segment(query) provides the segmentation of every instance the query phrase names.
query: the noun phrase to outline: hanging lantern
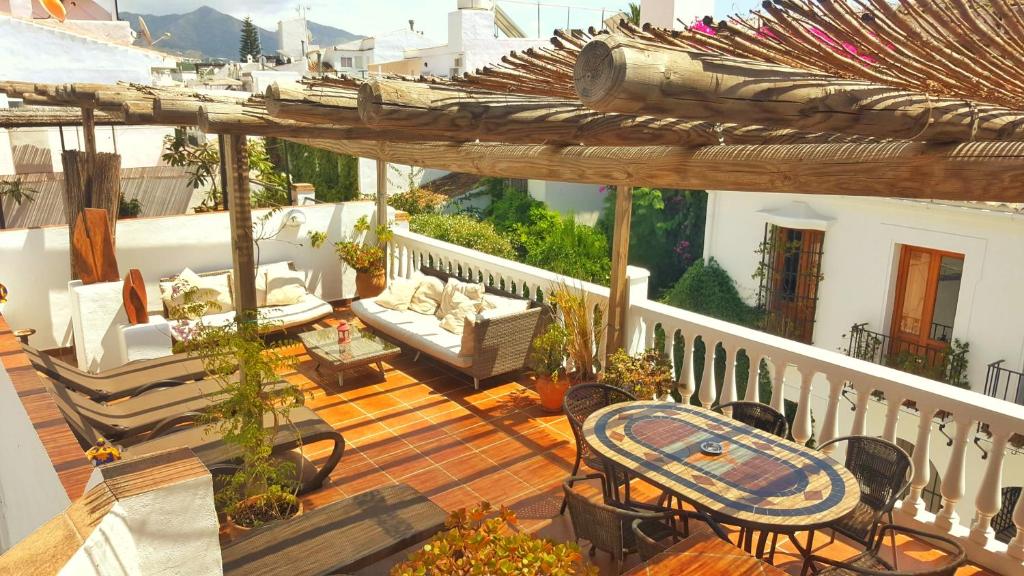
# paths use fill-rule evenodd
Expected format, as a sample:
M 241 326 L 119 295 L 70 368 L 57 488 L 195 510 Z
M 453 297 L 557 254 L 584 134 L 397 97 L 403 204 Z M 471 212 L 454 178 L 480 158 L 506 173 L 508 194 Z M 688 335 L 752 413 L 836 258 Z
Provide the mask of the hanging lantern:
M 39 0 L 41 5 L 49 15 L 62 23 L 66 20 L 67 15 L 67 11 L 62 1 L 60 0 Z

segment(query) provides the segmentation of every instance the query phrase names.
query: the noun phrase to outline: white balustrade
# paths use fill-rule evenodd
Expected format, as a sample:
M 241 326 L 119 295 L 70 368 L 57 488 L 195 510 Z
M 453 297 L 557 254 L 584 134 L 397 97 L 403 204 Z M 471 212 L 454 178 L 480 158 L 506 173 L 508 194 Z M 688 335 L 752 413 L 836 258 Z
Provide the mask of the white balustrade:
M 924 489 L 930 481 L 930 438 L 932 423 L 931 419 L 935 412 L 933 408 L 918 405 L 920 415 L 913 457 L 914 472 L 911 480 L 909 493 L 902 503 L 902 512 L 912 518 L 917 516 L 924 508 L 924 503 L 921 497 Z
M 937 516 L 935 522 L 936 526 L 946 531 L 951 531 L 954 525 L 958 524 L 959 516 L 956 510 L 956 506 L 961 500 L 965 493 L 965 454 L 968 441 L 968 434 L 973 425 L 973 421 L 956 420 L 956 434 L 948 468 L 942 482 L 941 489 L 943 508 Z
M 1006 456 L 1007 439 L 1013 434 L 1024 434 L 1024 407 L 827 350 L 746 328 L 646 299 L 646 272 L 630 267 L 630 290 L 625 349 L 633 353 L 656 347 L 663 334 L 662 347 L 679 376 L 676 389 L 686 403 L 696 396 L 703 407 L 738 399 L 736 357 L 742 349 L 750 361 L 743 400 L 769 403 L 781 412 L 789 402 L 796 401 L 796 416 L 792 425 L 793 438 L 802 443 L 814 435 L 812 409 L 824 411 L 817 437 L 820 444 L 844 434 L 879 436 L 893 441 L 908 433 L 915 437 L 914 470 L 907 499 L 899 504 L 903 522 L 952 535 L 965 545 L 971 560 L 1002 573 L 1024 573 L 1024 497 L 1012 512 L 1018 535 L 1007 546 L 994 540 L 989 522 L 999 509 L 1003 472 L 1019 465 L 1019 456 Z M 608 288 L 565 278 L 551 272 L 495 257 L 402 230 L 395 231 L 392 274 L 406 276 L 428 264 L 457 273 L 460 269 L 495 285 L 536 299 L 540 290 L 546 295 L 563 282 L 586 293 L 588 305 L 607 306 Z M 944 507 L 934 516 L 926 511 L 923 496 L 931 480 L 930 457 L 947 461 L 940 487 Z M 957 432 L 949 447 L 942 434 L 933 433 L 933 416 L 938 410 L 952 415 Z M 986 461 L 972 447 L 977 422 L 987 423 L 994 434 Z M 771 397 L 763 398 L 759 388 L 759 364 L 766 360 L 772 386 Z M 696 339 L 704 341 L 703 373 L 694 374 Z M 715 348 L 720 343 L 726 356 L 724 373 L 715 373 Z M 960 506 L 976 521 L 972 530 L 961 523 L 955 507 Z M 914 402 L 920 413 L 900 409 L 903 401 Z M 674 355 L 677 334 L 682 344 L 682 356 Z M 823 379 L 829 386 L 811 386 L 816 379 Z M 786 400 L 786 376 L 790 378 L 790 397 Z M 716 384 L 721 383 L 721 398 L 716 398 Z M 603 346 L 605 338 L 598 337 L 598 346 Z M 968 483 L 975 492 L 967 495 Z

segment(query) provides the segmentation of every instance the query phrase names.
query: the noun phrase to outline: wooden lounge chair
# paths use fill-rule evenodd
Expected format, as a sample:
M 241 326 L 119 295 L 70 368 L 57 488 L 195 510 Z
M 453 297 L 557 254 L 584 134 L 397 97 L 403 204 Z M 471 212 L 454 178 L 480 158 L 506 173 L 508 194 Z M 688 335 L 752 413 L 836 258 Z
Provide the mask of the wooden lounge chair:
M 215 474 L 226 469 L 238 461 L 240 454 L 237 447 L 224 442 L 214 425 L 156 429 L 144 440 L 122 450 L 122 458 L 127 459 L 179 447 L 189 447 L 204 464 Z M 306 407 L 296 407 L 289 410 L 289 423 L 280 426 L 274 439 L 273 454 L 282 455 L 302 445 L 327 440 L 334 441 L 333 450 L 321 467 L 315 471 L 300 466 L 300 493 L 318 489 L 340 460 L 344 450 L 344 440 L 342 436 L 314 412 Z M 62 386 L 56 386 L 52 379 L 42 378 L 44 383 L 84 450 L 96 443 L 102 436 L 90 422 L 78 412 L 76 405 L 67 397 L 68 391 Z M 274 425 L 274 417 L 268 413 L 265 417 L 264 426 L 269 428 Z
M 31 346 L 24 345 L 23 350 L 37 370 L 63 383 L 69 387 L 98 401 L 106 401 L 136 395 L 154 387 L 164 387 L 204 378 L 206 374 L 202 361 L 186 354 L 180 354 L 149 360 L 135 362 L 97 374 L 88 373 L 59 359 L 46 354 Z
M 221 384 L 215 380 L 181 383 L 169 388 L 153 389 L 111 404 L 101 403 L 67 388 L 61 381 L 52 380 L 49 385 L 68 402 L 73 404 L 79 415 L 85 419 L 106 439 L 128 445 L 142 440 L 141 436 L 155 430 L 163 431 L 179 425 L 193 423 L 201 416 L 203 411 L 222 400 Z M 288 386 L 285 382 L 280 387 Z
M 442 509 L 406 484 L 393 484 L 319 507 L 296 518 L 270 524 L 222 547 L 222 562 L 225 576 L 258 574 L 262 576 L 307 576 L 355 572 L 428 538 L 443 528 L 447 515 Z

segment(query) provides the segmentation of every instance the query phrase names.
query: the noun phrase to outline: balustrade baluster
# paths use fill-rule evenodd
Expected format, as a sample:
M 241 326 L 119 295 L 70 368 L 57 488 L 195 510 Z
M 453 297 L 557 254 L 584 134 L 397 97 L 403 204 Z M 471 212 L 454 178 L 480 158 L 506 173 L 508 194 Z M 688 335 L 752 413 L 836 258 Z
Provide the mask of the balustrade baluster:
M 787 367 L 787 363 L 781 359 L 773 358 L 773 371 L 772 394 L 769 405 L 781 413 L 784 413 L 785 399 L 785 374 Z
M 865 435 L 866 420 L 871 393 L 871 388 L 853 386 L 857 394 L 857 399 L 855 405 L 855 412 L 853 421 L 851 425 L 850 435 Z
M 936 410 L 918 403 L 919 417 L 917 434 L 912 457 L 914 468 L 908 495 L 903 501 L 901 507 L 902 512 L 908 516 L 914 517 L 925 508 L 925 504 L 921 496 L 930 479 L 930 438 L 932 423 L 932 417 Z
M 956 420 L 956 436 L 954 440 L 953 449 L 947 469 L 941 485 L 942 503 L 943 507 L 937 516 L 935 522 L 936 526 L 946 531 L 951 531 L 953 526 L 959 524 L 959 516 L 956 510 L 956 506 L 964 496 L 965 488 L 965 459 L 969 433 L 974 425 L 973 421 Z
M 988 453 L 987 464 L 975 502 L 976 517 L 970 533 L 970 538 L 973 542 L 985 546 L 994 536 L 994 531 L 991 526 L 991 520 L 999 510 L 1001 505 L 1002 474 L 1006 448 L 1010 433 L 990 426 L 989 431 L 992 435 L 992 446 Z
M 845 384 L 837 378 L 831 378 L 826 376 L 829 386 L 829 395 L 825 414 L 822 425 L 818 444 L 825 444 L 838 436 L 838 414 L 839 404 L 841 400 L 841 394 Z M 831 455 L 835 450 L 835 445 L 829 445 L 821 450 L 827 455 Z
M 704 356 L 704 367 L 702 372 L 701 383 L 698 393 L 698 397 L 703 407 L 710 408 L 714 405 L 716 396 L 715 363 L 714 359 L 717 346 L 712 344 L 711 341 L 704 340 L 705 349 Z
M 886 397 L 888 403 L 887 406 L 886 415 L 882 438 L 890 442 L 895 443 L 896 439 L 897 427 L 901 408 L 904 398 L 890 394 L 889 393 Z
M 723 345 L 724 353 L 726 354 L 725 365 L 725 371 L 721 395 L 719 402 L 721 404 L 725 404 L 733 402 L 737 400 L 737 389 L 735 379 L 735 368 L 738 351 L 738 348 L 732 347 L 727 347 Z M 731 417 L 731 408 L 727 408 L 723 411 Z
M 760 402 L 760 382 L 759 377 L 761 361 L 766 357 L 762 354 L 759 354 L 748 348 L 746 352 L 749 362 L 747 382 L 747 386 L 745 391 L 744 400 L 752 402 Z
M 811 418 L 810 397 L 813 378 L 813 373 L 804 375 L 798 367 L 795 371 L 797 375 L 799 388 L 799 399 L 791 433 L 794 440 L 800 444 L 805 444 L 809 440 L 813 433 Z
M 684 358 L 689 351 L 689 361 L 686 362 L 686 366 L 683 375 L 685 376 L 680 383 L 682 386 L 679 390 L 681 395 L 681 399 L 684 404 L 689 403 L 696 389 L 695 378 L 696 380 L 694 365 L 696 358 L 696 348 L 694 345 L 694 337 L 684 337 Z

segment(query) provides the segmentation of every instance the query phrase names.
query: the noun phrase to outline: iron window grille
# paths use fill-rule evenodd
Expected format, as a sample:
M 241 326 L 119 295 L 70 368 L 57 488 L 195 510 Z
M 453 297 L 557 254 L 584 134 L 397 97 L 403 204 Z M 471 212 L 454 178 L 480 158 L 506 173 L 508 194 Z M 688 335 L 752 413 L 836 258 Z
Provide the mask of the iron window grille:
M 766 223 L 763 242 L 759 248 L 761 261 L 755 276 L 759 277 L 758 305 L 763 312 L 763 330 L 773 334 L 810 344 L 813 340 L 813 333 L 821 272 L 824 232 L 819 230 L 793 229 Z

